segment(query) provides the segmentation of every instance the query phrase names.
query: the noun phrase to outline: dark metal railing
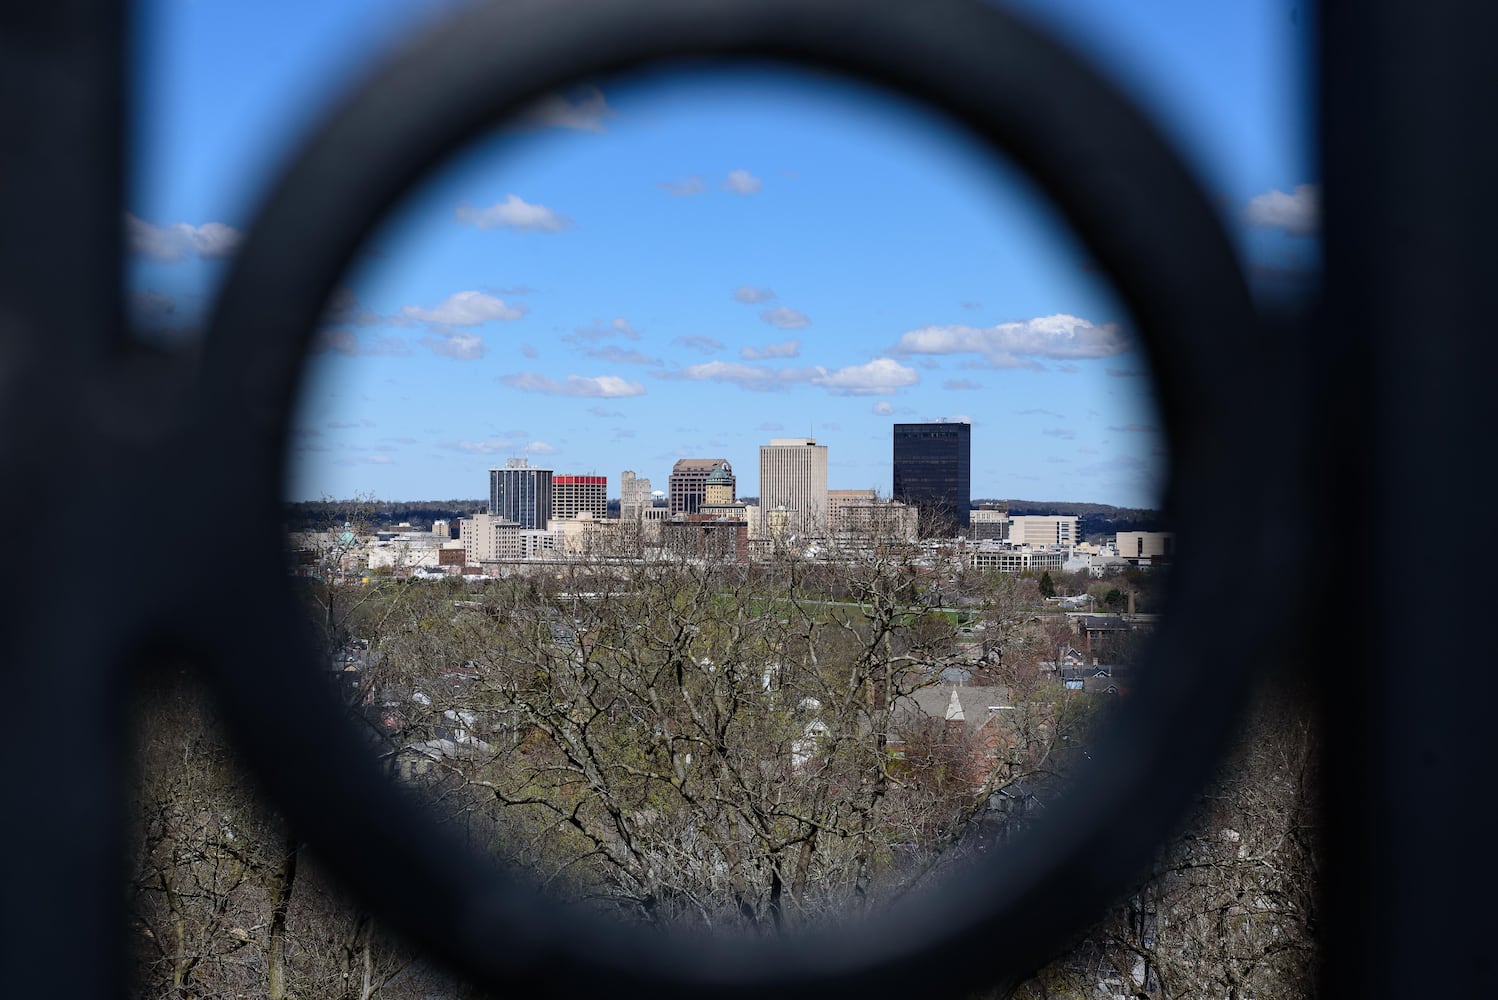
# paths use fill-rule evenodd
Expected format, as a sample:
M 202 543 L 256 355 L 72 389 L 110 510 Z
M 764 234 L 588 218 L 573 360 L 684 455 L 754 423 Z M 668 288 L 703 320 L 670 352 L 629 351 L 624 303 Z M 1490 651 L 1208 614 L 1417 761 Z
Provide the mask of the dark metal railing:
M 1212 207 L 1149 122 L 1090 68 L 1040 32 L 995 7 L 955 0 L 584 0 L 498 4 L 468 11 L 392 63 L 329 120 L 280 180 L 235 259 L 200 356 L 154 355 L 123 338 L 120 305 L 122 28 L 117 4 L 64 0 L 0 14 L 0 234 L 0 444 L 13 562 L 6 568 L 3 655 L 12 753 L 3 777 L 5 894 L 0 950 L 6 994 L 88 996 L 122 991 L 123 699 L 138 665 L 165 654 L 193 658 L 217 690 L 240 748 L 278 807 L 361 900 L 424 946 L 490 987 L 564 994 L 953 996 L 1033 969 L 1128 883 L 1212 767 L 1258 666 L 1285 658 L 1336 669 L 1326 687 L 1331 798 L 1327 992 L 1361 996 L 1474 995 L 1491 982 L 1489 869 L 1470 805 L 1486 750 L 1481 671 L 1462 670 L 1484 648 L 1438 598 L 1467 577 L 1451 539 L 1383 561 L 1370 549 L 1402 514 L 1481 515 L 1473 488 L 1487 464 L 1492 338 L 1470 347 L 1495 311 L 1492 184 L 1498 168 L 1484 118 L 1495 87 L 1480 45 L 1495 17 L 1446 1 L 1411 11 L 1383 0 L 1324 11 L 1322 72 L 1327 282 L 1317 324 L 1260 319 Z M 335 282 L 388 206 L 478 131 L 569 83 L 697 58 L 783 62 L 839 72 L 919 98 L 1018 162 L 1053 199 L 1113 280 L 1146 340 L 1171 447 L 1168 514 L 1187 545 L 1174 567 L 1169 617 L 1153 648 L 1153 677 L 1079 789 L 993 863 L 956 886 L 849 930 L 780 941 L 686 941 L 594 920 L 523 892 L 436 829 L 380 777 L 357 736 L 339 729 L 282 574 L 280 526 L 285 444 L 306 346 Z M 193 512 L 244 534 L 212 567 L 146 533 L 101 534 L 109 522 L 143 523 L 166 512 Z M 1258 602 L 1254 633 L 1212 645 L 1210 623 L 1248 591 Z M 1354 589 L 1370 617 L 1329 623 L 1316 601 Z M 1315 634 L 1336 632 L 1346 659 L 1308 656 Z

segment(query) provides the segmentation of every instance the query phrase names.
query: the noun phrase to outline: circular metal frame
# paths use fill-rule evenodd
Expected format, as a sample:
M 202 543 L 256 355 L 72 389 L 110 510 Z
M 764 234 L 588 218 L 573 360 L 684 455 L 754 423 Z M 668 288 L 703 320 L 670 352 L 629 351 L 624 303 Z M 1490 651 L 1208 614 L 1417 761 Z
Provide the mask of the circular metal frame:
M 255 553 L 225 591 L 198 598 L 190 624 L 174 623 L 206 660 L 241 744 L 280 808 L 370 906 L 481 982 L 571 995 L 608 990 L 688 997 L 710 987 L 723 994 L 805 996 L 857 990 L 868 996 L 961 991 L 1025 970 L 1044 960 L 1136 874 L 1215 760 L 1257 662 L 1285 626 L 1297 596 L 1279 582 L 1255 636 L 1240 637 L 1204 664 L 1206 619 L 1241 589 L 1245 572 L 1293 580 L 1266 547 L 1240 529 L 1256 523 L 1264 454 L 1235 410 L 1261 385 L 1260 366 L 1241 349 L 1255 341 L 1256 320 L 1236 260 L 1211 206 L 1141 114 L 1074 56 L 1012 15 L 975 2 L 875 0 L 540 0 L 476 8 L 435 32 L 371 81 L 333 117 L 291 166 L 244 242 L 217 305 L 200 384 L 200 451 L 221 455 L 218 495 L 203 498 L 226 519 L 253 526 Z M 1152 364 L 1173 459 L 1166 504 L 1185 547 L 1173 573 L 1169 620 L 1153 645 L 1152 676 L 1077 791 L 1049 813 L 1043 828 L 960 882 L 849 929 L 771 941 L 692 939 L 622 927 L 525 893 L 490 867 L 476 866 L 375 771 L 355 736 L 333 725 L 333 696 L 322 690 L 277 558 L 286 438 L 305 350 L 336 282 L 385 212 L 431 168 L 482 131 L 568 83 L 701 58 L 766 60 L 834 71 L 916 97 L 1019 163 L 1053 199 L 1113 280 L 1140 327 Z M 1261 559 L 1248 569 L 1228 555 L 1220 522 Z M 253 645 L 240 640 L 246 620 L 258 630 Z

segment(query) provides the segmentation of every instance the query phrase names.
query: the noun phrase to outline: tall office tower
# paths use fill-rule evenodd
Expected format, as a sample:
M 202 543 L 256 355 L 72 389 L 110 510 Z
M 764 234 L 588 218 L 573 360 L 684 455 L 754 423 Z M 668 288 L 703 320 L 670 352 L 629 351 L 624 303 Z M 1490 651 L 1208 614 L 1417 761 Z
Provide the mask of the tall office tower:
M 620 515 L 622 520 L 641 520 L 644 510 L 652 506 L 651 485 L 649 478 L 637 477 L 633 471 L 627 470 L 621 473 L 621 500 Z
M 552 519 L 575 519 L 581 516 L 590 516 L 597 519 L 606 519 L 608 502 L 605 476 L 555 475 L 552 481 Z
M 779 507 L 784 507 L 789 514 L 788 530 L 804 537 L 823 537 L 828 529 L 827 447 L 819 445 L 811 438 L 776 438 L 768 445 L 760 446 L 760 489 L 759 506 L 763 517 L 767 518 Z
M 552 517 L 553 470 L 530 467 L 527 459 L 508 459 L 505 468 L 490 469 L 490 489 L 489 512 L 519 523 L 522 529 L 545 529 L 547 521 Z
M 670 513 L 696 513 L 705 498 L 707 477 L 721 466 L 729 477 L 733 478 L 732 468 L 726 459 L 718 458 L 682 459 L 675 463 L 668 484 Z
M 971 455 L 971 424 L 943 422 L 938 423 L 894 424 L 893 429 L 893 498 L 917 506 L 921 525 L 940 534 L 956 534 L 969 529 L 971 497 L 970 473 Z

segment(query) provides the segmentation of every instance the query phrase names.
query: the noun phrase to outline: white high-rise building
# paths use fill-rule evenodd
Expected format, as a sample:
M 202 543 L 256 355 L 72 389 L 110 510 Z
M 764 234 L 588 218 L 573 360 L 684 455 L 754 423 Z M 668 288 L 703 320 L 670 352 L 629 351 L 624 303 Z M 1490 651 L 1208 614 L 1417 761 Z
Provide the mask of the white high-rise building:
M 585 517 L 602 520 L 607 517 L 607 492 L 606 477 L 589 475 L 554 475 L 552 479 L 552 520 L 569 520 Z
M 813 438 L 774 438 L 770 444 L 760 447 L 760 488 L 759 507 L 762 512 L 772 511 L 782 505 L 789 513 L 789 530 L 804 537 L 824 537 L 827 531 L 829 518 L 827 481 L 828 471 L 827 446 L 818 445 Z

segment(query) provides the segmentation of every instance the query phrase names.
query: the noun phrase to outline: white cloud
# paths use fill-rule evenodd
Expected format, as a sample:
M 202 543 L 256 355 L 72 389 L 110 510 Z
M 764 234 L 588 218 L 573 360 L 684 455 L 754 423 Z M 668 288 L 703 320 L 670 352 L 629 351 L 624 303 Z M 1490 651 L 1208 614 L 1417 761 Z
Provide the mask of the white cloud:
M 651 365 L 658 365 L 662 363 L 660 359 L 650 357 L 637 350 L 631 349 L 625 349 L 613 344 L 609 344 L 599 348 L 591 349 L 585 352 L 588 356 L 613 363 Z
M 435 333 L 420 339 L 419 343 L 427 347 L 436 355 L 449 357 L 459 360 L 477 360 L 485 355 L 486 348 L 482 338 L 475 334 L 458 332 L 445 334 Z
M 659 182 L 658 186 L 674 196 L 683 197 L 697 195 L 703 193 L 707 186 L 705 180 L 700 176 L 694 174 L 671 181 Z
M 710 337 L 696 335 L 675 338 L 671 342 L 707 355 L 723 349 L 725 344 Z
M 493 438 L 479 441 L 456 441 L 442 446 L 469 454 L 477 454 L 484 455 L 501 453 L 514 454 L 517 446 L 512 438 Z
M 400 337 L 391 335 L 378 338 L 374 343 L 362 345 L 360 353 L 368 355 L 406 356 L 412 353 L 405 341 Z
M 823 371 L 809 380 L 814 384 L 819 385 L 838 395 L 893 394 L 897 389 L 919 383 L 919 374 L 913 369 L 902 365 L 890 358 L 878 358 L 863 365 L 845 367 L 831 372 Z
M 983 389 L 981 384 L 965 378 L 959 379 L 949 379 L 944 381 L 943 386 L 944 390 L 966 391 Z
M 500 299 L 478 291 L 468 290 L 454 293 L 432 309 L 410 305 L 402 306 L 395 320 L 406 325 L 417 322 L 446 327 L 462 327 L 473 326 L 496 320 L 517 320 L 527 313 L 523 305 L 510 306 Z
M 589 408 L 587 412 L 599 418 L 609 418 L 624 417 L 623 411 L 611 411 L 599 406 L 594 406 Z
M 768 368 L 733 362 L 713 361 L 691 366 L 675 371 L 655 372 L 656 377 L 668 379 L 707 380 L 728 383 L 753 391 L 777 391 L 794 384 L 809 383 L 823 388 L 835 395 L 858 395 L 891 394 L 900 388 L 918 383 L 920 377 L 914 370 L 887 358 L 880 358 L 863 365 L 851 366 L 831 371 L 823 367 L 803 368 Z
M 986 359 L 986 367 L 1006 368 L 1037 367 L 1036 358 L 1052 360 L 1107 357 L 1128 351 L 1133 346 L 1123 327 L 1115 322 L 1097 325 L 1075 316 L 1057 314 L 980 328 L 964 325 L 930 326 L 904 333 L 892 350 L 895 354 L 910 355 L 980 354 Z
M 771 288 L 758 288 L 746 285 L 736 287 L 732 297 L 739 302 L 749 304 L 758 304 L 773 300 L 777 297 Z
M 549 455 L 557 453 L 558 449 L 554 446 L 546 442 L 540 441 L 534 441 L 527 443 L 524 447 L 524 452 L 528 455 Z
M 575 341 L 579 340 L 594 342 L 616 336 L 623 336 L 631 340 L 638 340 L 640 335 L 624 317 L 616 317 L 606 325 L 595 318 L 590 327 L 576 328 L 573 335 L 562 339 Z
M 178 262 L 191 255 L 207 259 L 224 258 L 233 255 L 243 235 L 236 229 L 222 223 L 210 222 L 197 226 L 186 223 L 175 223 L 164 226 L 158 226 L 144 221 L 127 212 L 125 218 L 126 237 L 131 251 L 163 262 Z
M 894 411 L 893 405 L 886 401 L 880 401 L 874 403 L 871 409 L 874 414 L 884 416 L 892 415 Z
M 539 100 L 518 117 L 522 124 L 545 128 L 561 128 L 600 133 L 605 131 L 604 120 L 616 116 L 601 90 L 595 86 L 582 85 L 569 94 L 554 93 Z
M 772 343 L 757 347 L 745 347 L 740 350 L 740 357 L 746 360 L 761 360 L 785 358 L 793 358 L 799 356 L 799 340 L 791 339 L 780 343 Z
M 679 378 L 698 381 L 707 380 L 730 383 L 755 391 L 769 391 L 784 388 L 784 382 L 779 371 L 731 362 L 712 361 L 687 367 L 677 372 L 661 372 L 655 374 L 664 378 Z
M 737 194 L 746 195 L 758 192 L 762 186 L 762 180 L 743 169 L 735 169 L 728 174 L 724 182 L 724 187 Z
M 1317 184 L 1299 184 L 1291 194 L 1274 189 L 1249 199 L 1244 211 L 1244 219 L 1251 226 L 1281 229 L 1291 236 L 1312 236 L 1320 231 L 1320 190 Z
M 803 312 L 782 306 L 761 311 L 760 318 L 764 321 L 780 329 L 800 328 L 810 325 L 810 320 Z
M 455 216 L 460 223 L 486 230 L 508 228 L 542 232 L 558 232 L 572 225 L 571 220 L 542 205 L 529 203 L 511 192 L 504 202 L 498 202 L 486 208 L 478 208 L 465 204 L 455 209 Z
M 589 377 L 569 374 L 562 384 L 538 372 L 527 372 L 503 376 L 499 379 L 506 384 L 523 391 L 574 397 L 616 398 L 642 395 L 646 391 L 643 385 L 617 376 L 608 375 Z
M 521 353 L 527 358 L 534 359 L 539 357 L 539 352 L 534 346 L 527 344 L 522 346 Z

